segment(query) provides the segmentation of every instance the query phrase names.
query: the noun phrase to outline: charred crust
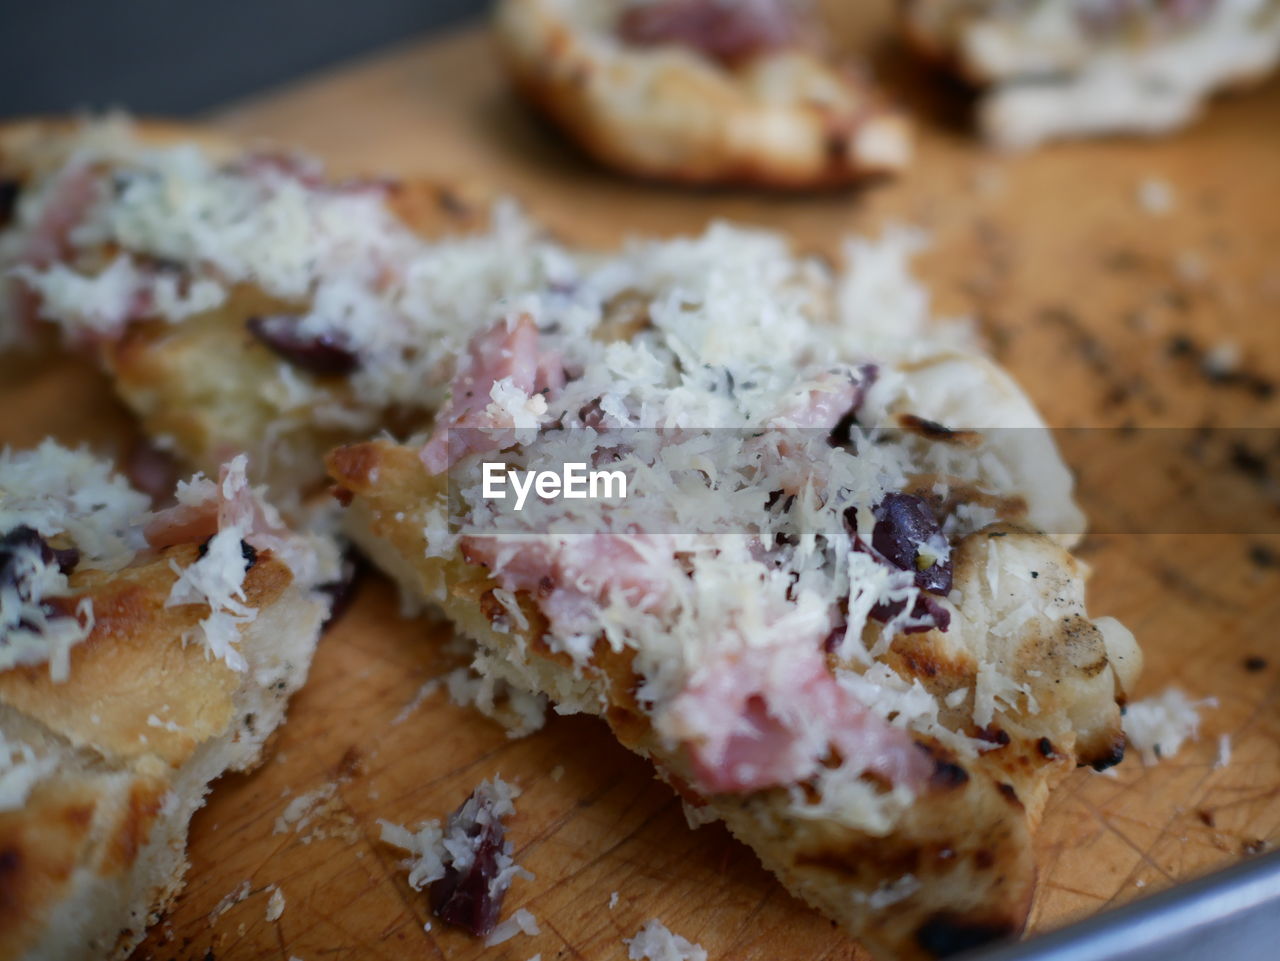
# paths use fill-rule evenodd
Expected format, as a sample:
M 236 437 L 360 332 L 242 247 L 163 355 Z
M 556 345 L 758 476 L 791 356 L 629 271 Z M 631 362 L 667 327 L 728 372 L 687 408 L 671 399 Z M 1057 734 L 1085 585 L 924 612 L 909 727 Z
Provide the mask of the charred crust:
M 997 783 L 997 787 L 1000 792 L 1010 803 L 1021 807 L 1021 803 L 1014 788 L 1010 783 Z
M 19 843 L 11 843 L 0 848 L 0 928 L 19 923 L 25 910 L 24 897 L 30 886 L 29 879 L 24 884 L 25 866 L 25 857 Z
M 131 789 L 126 810 L 116 830 L 108 863 L 118 870 L 126 870 L 134 864 L 151 831 L 152 826 L 159 814 L 165 792 L 155 784 L 137 784 Z
M 0 228 L 6 227 L 12 219 L 15 212 L 19 195 L 21 191 L 21 184 L 16 178 L 0 177 Z
M 371 443 L 358 443 L 337 448 L 329 455 L 328 466 L 333 477 L 342 486 L 356 493 L 370 489 L 376 481 L 380 462 L 378 447 Z
M 338 502 L 343 507 L 349 507 L 355 496 L 353 491 L 341 485 L 336 484 L 331 486 L 329 491 L 334 500 Z
M 932 958 L 945 958 L 986 945 L 992 942 L 1016 935 L 1016 927 L 1004 921 L 983 921 L 960 916 L 947 912 L 939 912 L 927 919 L 916 931 L 916 943 Z
M 932 789 L 942 791 L 960 788 L 966 785 L 971 778 L 965 768 L 951 760 L 939 751 L 927 744 L 917 742 L 915 746 L 929 758 L 933 766 L 929 779 L 929 785 Z
M 1044 758 L 1052 760 L 1061 756 L 1057 751 L 1051 741 L 1048 737 L 1041 737 L 1037 743 L 1037 748 L 1039 752 Z
M 1105 754 L 1088 761 L 1088 766 L 1099 772 L 1106 770 L 1119 764 L 1125 758 L 1126 744 L 1123 737 L 1119 737 L 1113 743 L 1109 751 Z
M 61 812 L 61 819 L 78 833 L 87 829 L 92 821 L 95 810 L 94 804 L 78 804 L 69 807 Z
M 951 789 L 963 787 L 969 780 L 969 776 L 966 770 L 959 765 L 948 761 L 936 760 L 934 770 L 930 777 L 930 786 L 939 789 Z
M 935 421 L 912 414 L 903 414 L 897 419 L 903 428 L 927 439 L 962 446 L 971 446 L 979 440 L 979 435 L 974 431 L 951 428 Z
M 441 185 L 436 189 L 436 197 L 438 204 L 443 211 L 456 218 L 464 219 L 470 216 L 472 212 L 471 208 L 457 193 L 453 188 Z
M 15 846 L 10 846 L 0 850 L 0 890 L 2 890 L 7 879 L 11 878 L 20 873 L 23 862 L 22 852 Z
M 989 725 L 986 727 L 978 730 L 975 736 L 976 738 L 1002 747 L 1007 746 L 1010 742 L 1010 735 L 1004 730 L 993 725 Z
M 491 625 L 508 617 L 508 613 L 505 607 L 496 595 L 496 590 L 489 590 L 480 596 L 479 605 L 482 615 L 488 620 Z
M 241 554 L 246 563 L 246 569 L 252 568 L 257 561 L 258 557 L 258 551 L 246 541 L 242 539 L 240 542 Z M 197 550 L 197 559 L 201 559 L 206 556 L 208 550 L 208 546 L 212 538 L 208 538 L 200 544 Z

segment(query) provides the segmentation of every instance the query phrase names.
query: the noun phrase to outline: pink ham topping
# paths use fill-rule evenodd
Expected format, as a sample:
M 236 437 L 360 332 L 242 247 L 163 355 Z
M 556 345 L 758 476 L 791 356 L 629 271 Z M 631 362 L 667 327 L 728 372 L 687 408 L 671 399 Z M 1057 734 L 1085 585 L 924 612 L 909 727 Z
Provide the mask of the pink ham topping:
M 89 211 L 98 199 L 100 178 L 93 167 L 86 165 L 69 167 L 59 174 L 51 188 L 39 218 L 31 230 L 23 259 L 24 263 L 37 268 L 45 268 L 69 255 L 69 238 L 73 229 L 83 222 Z
M 598 613 L 601 606 L 616 600 L 640 610 L 654 610 L 668 596 L 668 583 L 653 561 L 668 567 L 672 562 L 669 549 L 663 558 L 653 537 L 646 535 L 623 536 L 605 533 L 571 535 L 553 545 L 479 536 L 464 538 L 461 547 L 467 562 L 486 565 L 506 591 L 526 591 L 538 597 L 540 607 L 557 633 L 565 636 L 599 631 Z
M 52 183 L 38 218 L 29 233 L 20 260 L 21 265 L 39 270 L 47 268 L 70 255 L 70 235 L 73 229 L 83 222 L 99 195 L 99 176 L 92 166 L 81 164 L 64 169 Z M 32 333 L 38 326 L 41 300 L 37 293 L 25 284 L 16 283 L 11 286 L 11 310 L 23 330 Z
M 872 365 L 865 365 L 860 368 L 828 371 L 818 376 L 802 389 L 798 397 L 774 419 L 773 425 L 830 430 L 835 428 L 844 420 L 857 412 L 876 377 L 877 369 Z
M 813 774 L 834 747 L 847 766 L 881 775 L 893 783 L 919 789 L 930 775 L 930 763 L 905 730 L 895 727 L 867 708 L 833 678 L 816 646 L 810 647 L 776 646 L 740 650 L 707 671 L 677 697 L 670 710 L 687 741 L 698 789 L 706 793 L 744 792 L 795 783 Z
M 731 63 L 770 51 L 796 45 L 801 31 L 795 0 L 653 0 L 631 5 L 618 22 L 618 34 L 624 41 L 637 46 L 675 44 L 691 48 L 717 61 Z
M 271 550 L 287 560 L 293 554 L 292 543 L 287 531 L 269 511 L 248 482 L 245 472 L 245 458 L 236 458 L 221 467 L 217 484 L 201 477 L 191 482 L 195 496 L 156 513 L 143 532 L 151 548 L 160 549 L 178 544 L 204 541 L 223 530 L 236 527 L 245 532 L 245 537 L 257 550 Z
M 503 441 L 502 429 L 513 426 L 501 416 L 490 413 L 491 392 L 498 381 L 509 380 L 512 385 L 527 394 L 558 391 L 564 384 L 564 373 L 558 353 L 541 352 L 537 327 L 529 314 L 507 317 L 472 338 L 467 353 L 451 386 L 450 398 L 438 415 L 432 435 L 420 452 L 421 460 L 431 474 L 443 473 L 464 455 L 499 448 Z

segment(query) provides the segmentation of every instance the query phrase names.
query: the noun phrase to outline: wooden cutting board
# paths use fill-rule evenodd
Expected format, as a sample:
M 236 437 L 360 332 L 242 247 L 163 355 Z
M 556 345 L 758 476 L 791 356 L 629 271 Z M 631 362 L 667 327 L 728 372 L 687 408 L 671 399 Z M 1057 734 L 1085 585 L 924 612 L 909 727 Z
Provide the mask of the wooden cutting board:
M 1090 610 L 1123 618 L 1146 648 L 1143 696 L 1177 684 L 1195 697 L 1215 697 L 1198 742 L 1151 769 L 1132 756 L 1110 777 L 1079 770 L 1053 798 L 1040 835 L 1041 882 L 1031 926 L 1051 927 L 1235 860 L 1280 840 L 1280 515 L 1275 507 L 1280 403 L 1271 386 L 1280 369 L 1280 82 L 1220 102 L 1189 132 L 1164 141 L 1072 144 L 1013 159 L 985 153 L 965 130 L 965 94 L 912 68 L 883 38 L 883 23 L 870 16 L 861 35 L 897 93 L 920 116 L 919 161 L 901 181 L 849 192 L 785 198 L 738 191 L 689 191 L 625 182 L 582 161 L 509 98 L 480 31 L 413 44 L 208 118 L 227 132 L 305 146 L 342 169 L 474 180 L 512 192 L 568 239 L 607 246 L 627 234 L 693 232 L 717 216 L 787 230 L 805 248 L 834 253 L 841 236 L 898 221 L 926 226 L 934 241 L 917 265 L 943 314 L 969 314 L 1056 427 L 1091 428 L 1062 436 L 1088 511 L 1105 523 L 1081 548 L 1094 570 Z M 260 771 L 222 779 L 193 823 L 188 887 L 136 956 L 155 959 L 350 958 L 623 959 L 622 940 L 652 916 L 705 947 L 712 959 L 863 959 L 856 945 L 789 896 L 717 825 L 689 831 L 673 794 L 590 718 L 553 717 L 542 732 L 519 741 L 438 693 L 412 708 L 421 685 L 456 664 L 446 627 L 398 618 L 394 593 L 377 576 L 367 576 L 352 608 L 322 641 L 309 681 Z M 534 912 L 543 932 L 490 949 L 431 920 L 424 897 L 408 889 L 394 852 L 377 842 L 379 818 L 407 824 L 445 815 L 483 778 L 498 773 L 524 788 L 510 834 L 536 881 L 516 881 L 506 905 Z M 61 359 L 37 368 L 0 365 L 6 403 L 0 442 L 31 444 L 47 433 L 119 452 L 131 428 L 101 379 L 81 361 Z M 1145 181 L 1168 187 L 1173 209 L 1157 215 L 1138 202 Z M 1207 376 L 1200 359 L 1209 349 L 1240 360 L 1229 376 Z M 275 886 L 286 900 L 278 921 L 265 919 Z M 1230 737 L 1231 763 L 1216 767 L 1221 735 Z M 307 814 L 290 826 L 278 821 L 290 804 Z

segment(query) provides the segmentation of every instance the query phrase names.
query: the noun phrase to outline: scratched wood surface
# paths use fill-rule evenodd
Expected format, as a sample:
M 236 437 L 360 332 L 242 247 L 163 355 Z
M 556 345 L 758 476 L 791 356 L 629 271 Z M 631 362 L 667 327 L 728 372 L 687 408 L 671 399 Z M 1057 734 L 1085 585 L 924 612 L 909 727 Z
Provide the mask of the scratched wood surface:
M 1041 881 L 1031 926 L 1053 926 L 1246 856 L 1280 841 L 1280 518 L 1274 502 L 1280 402 L 1270 387 L 1280 364 L 1280 83 L 1220 101 L 1196 127 L 1168 141 L 1069 145 L 1014 159 L 986 154 L 965 131 L 965 94 L 908 68 L 874 21 L 860 34 L 898 95 L 920 115 L 920 160 L 901 181 L 860 191 L 788 198 L 733 191 L 677 191 L 626 182 L 587 164 L 511 101 L 479 31 L 404 47 L 208 118 L 229 133 L 302 145 L 342 168 L 476 180 L 516 193 L 566 238 L 610 245 L 625 234 L 691 232 L 716 216 L 788 230 L 808 249 L 833 250 L 842 235 L 902 220 L 929 228 L 934 243 L 917 265 L 942 313 L 970 315 L 1056 427 L 1088 428 L 1062 435 L 1088 510 L 1104 524 L 1081 548 L 1094 569 L 1090 609 L 1120 617 L 1137 633 L 1148 658 L 1140 695 L 1177 684 L 1196 697 L 1217 697 L 1198 742 L 1151 769 L 1133 756 L 1108 777 L 1080 770 L 1057 792 L 1040 833 Z M 589 718 L 552 718 L 542 732 L 521 740 L 437 694 L 409 711 L 422 684 L 457 664 L 445 627 L 398 619 L 392 590 L 370 575 L 352 608 L 321 642 L 310 679 L 260 771 L 222 779 L 193 823 L 188 888 L 139 951 L 138 958 L 358 958 L 623 959 L 622 940 L 652 916 L 706 947 L 713 959 L 862 959 L 862 953 L 826 921 L 793 900 L 718 826 L 689 831 L 673 794 Z M 429 921 L 425 898 L 407 889 L 395 852 L 377 843 L 379 817 L 408 824 L 447 814 L 481 778 L 498 773 L 524 787 L 510 835 L 536 881 L 516 881 L 506 905 L 532 909 L 543 931 L 491 949 Z M 1 365 L 8 410 L 0 441 L 31 444 L 47 433 L 121 452 L 131 429 L 100 378 L 81 361 L 61 359 L 40 367 Z M 1138 204 L 1139 185 L 1150 178 L 1169 185 L 1174 209 L 1158 216 Z M 1203 357 L 1213 349 L 1240 357 L 1228 376 L 1209 376 Z M 278 831 L 286 806 L 312 791 L 307 817 Z M 265 919 L 272 885 L 286 898 L 278 921 Z M 1221 734 L 1231 736 L 1231 763 L 1215 768 Z

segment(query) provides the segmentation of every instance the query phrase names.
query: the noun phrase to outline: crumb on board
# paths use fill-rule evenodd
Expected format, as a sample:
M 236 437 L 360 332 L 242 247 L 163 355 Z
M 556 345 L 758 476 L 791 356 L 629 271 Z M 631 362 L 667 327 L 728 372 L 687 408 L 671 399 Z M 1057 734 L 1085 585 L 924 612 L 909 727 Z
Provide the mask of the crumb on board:
M 350 778 L 345 775 L 325 783 L 290 800 L 273 824 L 273 834 L 282 834 L 293 830 L 304 844 L 330 837 L 338 837 L 350 840 L 355 839 L 359 833 L 353 817 L 343 809 L 337 789 Z
M 1230 762 L 1232 754 L 1232 746 L 1230 734 L 1224 733 L 1220 735 L 1218 745 L 1218 751 L 1214 766 L 1215 769 L 1221 769 L 1227 767 Z
M 562 780 L 565 772 L 563 765 L 556 764 L 550 772 L 550 776 L 553 781 L 558 782 Z
M 250 880 L 245 880 L 221 899 L 210 912 L 208 916 L 208 924 L 212 927 L 223 914 L 249 897 L 251 890 L 251 884 Z
M 402 724 L 433 694 L 441 687 L 442 682 L 439 677 L 433 677 L 424 682 L 418 689 L 411 700 L 393 717 L 390 723 L 394 726 Z
M 688 827 L 693 830 L 717 820 L 718 816 L 710 805 L 696 806 L 682 799 L 681 801 L 682 809 Z
M 1137 186 L 1137 199 L 1140 206 L 1146 213 L 1156 216 L 1166 215 L 1172 212 L 1175 206 L 1174 192 L 1170 184 L 1161 178 L 1149 176 L 1142 179 Z
M 619 892 L 615 890 L 611 893 L 608 904 L 608 908 L 611 910 L 617 907 L 619 899 Z
M 1214 379 L 1221 379 L 1226 378 L 1237 372 L 1240 367 L 1242 355 L 1241 349 L 1238 343 L 1228 340 L 1223 340 L 1209 348 L 1203 355 L 1202 364 L 1206 375 Z
M 270 895 L 266 909 L 265 918 L 267 922 L 273 923 L 279 920 L 283 913 L 286 905 L 285 898 L 281 889 L 275 885 L 270 886 Z
M 1206 261 L 1199 253 L 1191 250 L 1184 250 L 1177 255 L 1175 262 L 1175 269 L 1179 278 L 1185 283 L 1193 285 L 1201 284 L 1208 279 L 1209 271 Z
M 426 680 L 418 689 L 413 697 L 392 719 L 392 725 L 402 724 L 420 708 L 433 694 L 442 689 L 447 691 L 450 701 L 459 707 L 471 707 L 503 726 L 511 738 L 519 738 L 538 731 L 545 723 L 546 701 L 544 696 L 517 689 L 499 678 L 493 678 L 477 673 L 473 668 L 462 666 Z

